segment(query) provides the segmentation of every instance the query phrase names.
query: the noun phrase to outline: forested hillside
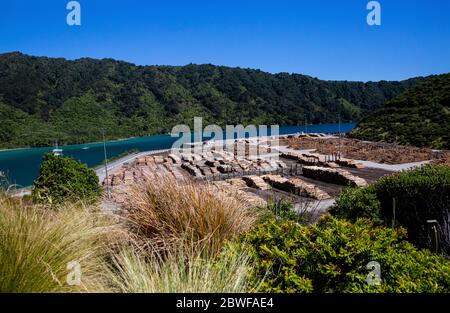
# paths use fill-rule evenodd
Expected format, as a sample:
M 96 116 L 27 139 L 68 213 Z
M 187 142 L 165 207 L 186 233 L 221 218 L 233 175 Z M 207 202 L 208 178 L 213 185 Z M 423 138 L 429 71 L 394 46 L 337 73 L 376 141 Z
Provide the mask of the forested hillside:
M 385 107 L 376 111 L 361 121 L 356 129 L 351 132 L 352 136 L 363 139 L 370 140 L 392 142 L 400 144 L 412 145 L 420 147 L 430 147 L 438 149 L 450 149 L 450 74 L 444 74 L 431 77 L 388 102 Z
M 370 82 L 324 81 L 304 75 L 283 73 L 271 74 L 256 70 L 209 65 L 163 66 L 139 66 L 110 59 L 80 59 L 75 61 L 29 56 L 19 53 L 0 54 L 0 148 L 52 145 L 56 140 L 62 144 L 98 141 L 101 137 L 101 128 L 105 129 L 109 139 L 137 136 L 167 132 L 177 123 L 192 123 L 193 116 L 202 116 L 206 123 L 228 124 L 269 124 L 292 125 L 303 124 L 305 115 L 310 123 L 336 122 L 338 112 L 344 121 L 355 121 L 369 112 L 379 108 L 386 102 L 423 79 L 417 78 L 399 82 Z

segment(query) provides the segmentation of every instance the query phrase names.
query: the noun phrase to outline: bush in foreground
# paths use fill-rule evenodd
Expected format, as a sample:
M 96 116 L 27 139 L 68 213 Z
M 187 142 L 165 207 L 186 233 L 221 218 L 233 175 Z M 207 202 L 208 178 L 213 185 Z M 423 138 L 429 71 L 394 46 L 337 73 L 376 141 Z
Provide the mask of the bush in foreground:
M 77 205 L 65 205 L 64 209 L 54 210 L 49 210 L 44 207 L 24 207 L 19 201 L 8 198 L 0 193 L 0 292 L 10 293 L 15 292 L 85 292 L 105 290 L 102 277 L 102 273 L 104 269 L 101 258 L 105 253 L 104 245 L 108 234 L 112 230 L 108 221 L 96 215 Z M 70 262 L 78 262 L 81 268 L 80 285 L 71 285 L 67 281 L 77 282 L 75 263 Z
M 351 221 L 356 221 L 357 218 L 366 218 L 370 219 L 375 223 L 379 224 L 383 223 L 380 210 L 381 208 L 381 204 L 377 197 L 374 185 L 370 185 L 363 188 L 356 188 L 348 187 L 341 192 L 336 199 L 335 205 L 330 208 L 329 212 L 337 217 L 349 219 Z
M 50 153 L 44 156 L 38 177 L 34 184 L 33 195 L 34 200 L 39 202 L 60 203 L 67 201 L 71 201 L 83 199 L 85 201 L 92 201 L 96 200 L 100 193 L 99 181 L 95 172 L 84 164 L 71 158 L 62 156 L 56 156 Z
M 335 205 L 331 210 L 331 214 L 354 221 L 360 217 L 367 217 L 376 222 L 381 222 L 388 226 L 400 225 L 408 229 L 408 239 L 417 246 L 425 248 L 431 247 L 431 238 L 429 238 L 427 220 L 436 220 L 440 227 L 441 247 L 446 254 L 450 256 L 450 167 L 443 165 L 427 165 L 416 169 L 384 177 L 374 184 L 364 188 L 345 190 L 338 198 Z
M 435 255 L 425 250 L 418 250 L 405 240 L 405 232 L 402 228 L 394 230 L 382 227 L 375 227 L 368 219 L 359 219 L 354 223 L 336 219 L 327 214 L 316 224 L 306 227 L 289 220 L 281 221 L 273 219 L 262 224 L 243 238 L 251 247 L 255 263 L 253 278 L 257 280 L 264 279 L 259 291 L 264 292 L 450 292 L 450 262 L 441 256 Z M 381 267 L 381 285 L 370 286 L 366 280 L 370 271 L 365 267 L 372 261 L 378 262 Z

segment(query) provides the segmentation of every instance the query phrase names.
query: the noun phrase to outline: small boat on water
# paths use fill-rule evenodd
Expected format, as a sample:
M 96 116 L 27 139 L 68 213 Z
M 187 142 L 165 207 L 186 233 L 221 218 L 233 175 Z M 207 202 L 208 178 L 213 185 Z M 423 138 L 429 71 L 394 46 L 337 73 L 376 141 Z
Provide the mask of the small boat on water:
M 64 155 L 63 154 L 63 150 L 58 147 L 58 141 L 56 141 L 55 147 L 52 151 L 53 155 L 58 156 Z
M 54 148 L 56 149 L 52 149 L 54 150 L 52 151 L 55 156 L 61 156 L 63 154 L 63 150 L 58 148 Z
M 86 150 L 90 149 L 90 147 L 82 147 L 82 150 Z

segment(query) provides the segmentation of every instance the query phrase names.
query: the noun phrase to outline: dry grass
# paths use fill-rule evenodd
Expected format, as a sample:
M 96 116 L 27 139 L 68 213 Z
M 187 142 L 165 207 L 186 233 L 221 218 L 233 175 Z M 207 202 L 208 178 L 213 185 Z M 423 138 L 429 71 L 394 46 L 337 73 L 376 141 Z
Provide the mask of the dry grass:
M 60 208 L 52 208 L 32 206 L 25 207 L 20 201 L 11 199 L 0 193 L 0 292 L 77 292 L 106 291 L 104 280 L 104 263 L 102 258 L 107 251 L 105 244 L 115 229 L 110 220 L 100 213 L 93 213 L 87 208 L 79 204 L 67 204 Z M 81 280 L 79 285 L 72 285 L 76 277 L 70 274 L 76 274 L 76 268 L 68 265 L 74 261 L 79 263 L 81 272 Z
M 247 278 L 252 267 L 247 253 L 242 250 L 224 250 L 227 241 L 231 241 L 251 228 L 259 219 L 259 210 L 248 208 L 236 199 L 221 196 L 208 186 L 191 183 L 179 184 L 171 179 L 160 179 L 159 181 L 133 190 L 130 194 L 129 214 L 126 218 L 127 232 L 108 216 L 99 212 L 97 208 L 87 207 L 80 203 L 66 203 L 59 206 L 29 205 L 0 193 L 0 292 L 108 292 L 112 291 L 129 292 L 246 292 L 248 285 Z M 80 263 L 81 280 L 79 285 L 72 285 L 66 280 L 72 276 L 73 268 L 67 268 L 72 261 Z
M 238 293 L 256 289 L 248 286 L 248 278 L 252 268 L 249 256 L 246 251 L 227 248 L 215 257 L 205 257 L 200 251 L 193 251 L 186 253 L 181 245 L 179 251 L 169 251 L 163 258 L 156 253 L 149 253 L 130 246 L 123 249 L 119 252 L 114 252 L 112 264 L 110 268 L 109 275 L 115 289 L 120 292 L 147 293 L 230 293 Z
M 170 178 L 161 178 L 142 187 L 137 187 L 131 191 L 128 207 L 130 219 L 137 228 L 139 233 L 150 239 L 154 247 L 166 248 L 184 242 L 187 247 L 199 246 L 201 250 L 214 254 L 221 249 L 224 241 L 232 239 L 250 229 L 258 219 L 258 210 L 246 208 L 242 203 L 235 199 L 225 198 L 219 194 L 215 193 L 206 185 L 187 182 L 182 184 Z

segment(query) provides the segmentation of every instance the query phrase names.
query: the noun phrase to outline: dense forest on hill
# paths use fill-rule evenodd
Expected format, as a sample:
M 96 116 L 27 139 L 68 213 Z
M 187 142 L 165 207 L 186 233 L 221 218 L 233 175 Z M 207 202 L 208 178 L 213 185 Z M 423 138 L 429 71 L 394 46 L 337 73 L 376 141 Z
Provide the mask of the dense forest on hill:
M 358 127 L 351 132 L 351 136 L 363 139 L 375 141 L 383 141 L 416 146 L 421 147 L 430 147 L 438 149 L 450 149 L 450 74 L 444 74 L 431 77 L 413 87 L 390 101 L 382 108 L 374 112 L 362 120 L 358 125 Z
M 391 99 L 423 79 L 417 78 L 399 82 L 368 82 L 324 81 L 304 75 L 283 73 L 271 74 L 257 70 L 208 65 L 164 66 L 137 66 L 129 63 L 107 59 L 99 60 L 86 58 L 73 61 L 58 58 L 34 57 L 15 52 L 0 55 L 0 148 L 53 145 L 56 140 L 62 144 L 91 142 L 101 139 L 101 129 L 105 128 L 108 139 L 112 139 L 168 132 L 177 123 L 191 124 L 194 116 L 203 116 L 204 123 L 229 124 L 265 124 L 296 125 L 304 123 L 305 115 L 309 123 L 336 122 L 338 114 L 346 121 L 356 121 L 369 112 L 382 107 L 385 102 Z

